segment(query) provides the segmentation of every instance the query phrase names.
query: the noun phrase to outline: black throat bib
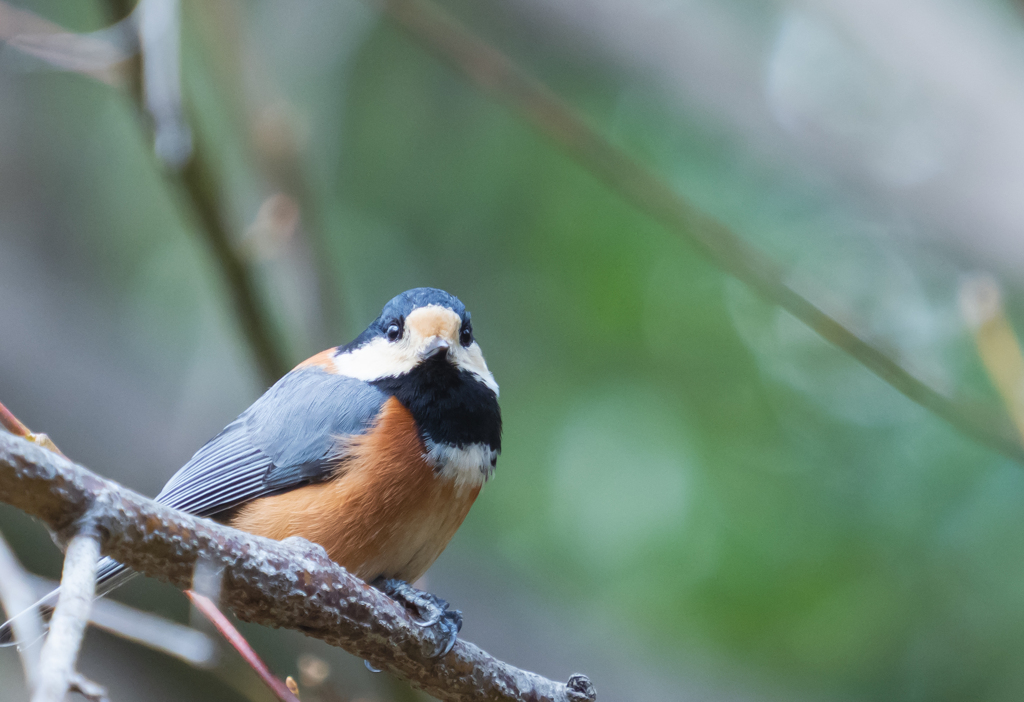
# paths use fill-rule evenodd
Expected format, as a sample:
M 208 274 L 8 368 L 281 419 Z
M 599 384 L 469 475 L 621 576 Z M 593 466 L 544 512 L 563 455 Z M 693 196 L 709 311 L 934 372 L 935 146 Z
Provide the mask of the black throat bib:
M 440 355 L 425 360 L 408 373 L 395 377 L 389 377 L 371 382 L 380 390 L 393 396 L 410 411 L 424 439 L 464 448 L 471 444 L 484 444 L 496 451 L 500 451 L 501 431 L 501 416 L 496 394 L 473 374 L 456 368 L 446 357 Z

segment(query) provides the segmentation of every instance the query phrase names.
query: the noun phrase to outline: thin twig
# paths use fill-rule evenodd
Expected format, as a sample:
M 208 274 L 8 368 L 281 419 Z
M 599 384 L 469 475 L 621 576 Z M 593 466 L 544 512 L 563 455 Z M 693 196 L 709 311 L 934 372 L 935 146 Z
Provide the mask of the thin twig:
M 240 655 L 259 677 L 266 686 L 283 702 L 299 702 L 298 698 L 289 690 L 285 683 L 274 675 L 244 637 L 230 621 L 209 598 L 190 589 L 184 591 L 197 610 L 205 616 Z
M 564 685 L 499 661 L 472 644 L 460 639 L 446 657 L 432 658 L 444 635 L 433 628 L 420 627 L 403 607 L 332 562 L 322 548 L 304 540 L 272 541 L 189 515 L 142 497 L 24 439 L 0 431 L 0 500 L 34 515 L 57 532 L 69 529 L 87 514 L 101 535 L 103 553 L 146 575 L 164 580 L 182 589 L 191 588 L 194 565 L 200 560 L 224 571 L 220 603 L 244 621 L 298 630 L 334 645 L 410 681 L 411 685 L 450 702 L 587 702 L 597 698 L 585 676 L 574 676 Z
M 692 204 L 624 150 L 611 143 L 556 94 L 429 1 L 421 0 L 378 0 L 387 14 L 423 45 L 456 68 L 484 90 L 496 96 L 548 138 L 552 139 L 583 167 L 634 206 L 704 252 L 716 265 L 751 287 L 765 299 L 785 309 L 832 344 L 840 348 L 907 397 L 942 418 L 964 434 L 1024 464 L 1024 450 L 1015 432 L 1002 415 L 952 399 L 926 384 L 884 352 L 876 348 L 787 285 L 784 267 Z
M 179 659 L 197 668 L 209 668 L 216 664 L 217 649 L 213 639 L 202 632 L 147 612 L 136 609 L 110 599 L 96 600 L 89 622 L 97 628 L 119 637 L 132 641 L 156 651 Z
M 28 437 L 31 433 L 27 426 L 25 425 L 0 402 L 0 427 L 17 436 Z
M 200 631 L 145 611 L 134 608 L 110 598 L 101 598 L 94 601 L 89 617 L 89 625 L 113 635 L 131 641 L 199 668 L 210 668 L 216 663 L 217 651 L 215 643 L 211 637 Z M 26 608 L 40 598 L 54 591 L 59 584 L 48 578 L 25 573 L 25 581 L 29 584 L 31 598 Z M 19 633 L 15 639 L 21 641 L 32 640 Z M 4 572 L 2 559 L 0 559 L 0 572 Z
M 259 301 L 254 273 L 238 249 L 224 214 L 223 191 L 216 173 L 209 163 L 199 134 L 188 134 L 190 157 L 181 164 L 173 159 L 165 160 L 165 179 L 185 211 L 189 213 L 206 242 L 220 270 L 243 334 L 261 376 L 270 385 L 289 370 L 284 351 L 272 330 L 274 326 L 266 306 Z M 126 92 L 136 107 L 142 124 L 152 133 L 156 127 L 155 118 L 147 122 L 147 97 L 152 91 L 150 86 L 143 83 L 143 72 L 136 61 L 126 69 L 131 77 L 126 83 Z M 182 105 L 162 105 L 161 112 L 178 116 L 164 119 L 167 134 L 177 134 L 183 141 L 187 122 L 181 117 L 186 111 Z M 133 7 L 125 0 L 106 0 L 107 13 L 111 21 L 121 21 Z M 161 71 L 151 67 L 145 73 L 146 77 L 177 77 L 178 67 Z M 172 51 L 160 56 L 142 56 L 143 61 L 178 61 L 177 53 Z M 169 91 L 165 88 L 158 90 L 166 97 L 168 93 L 181 98 L 180 88 Z M 180 141 L 176 136 L 169 141 Z M 185 127 L 176 123 L 177 118 Z
M 44 433 L 34 433 L 1 403 L 0 404 L 0 428 L 1 428 L 17 436 L 23 437 L 42 447 L 54 452 L 62 456 L 64 455 L 51 439 Z
M 87 625 L 89 612 L 95 593 L 95 577 L 100 551 L 100 542 L 97 532 L 91 523 L 85 521 L 71 539 L 66 549 L 61 581 L 61 590 L 50 624 L 50 630 L 40 655 L 40 678 L 31 702 L 62 702 L 75 675 L 75 667 L 83 636 Z
M 0 604 L 10 620 L 15 639 L 23 644 L 18 647 L 25 674 L 27 686 L 30 691 L 35 689 L 39 678 L 39 648 L 36 644 L 43 636 L 43 626 L 38 612 L 33 606 L 37 599 L 30 582 L 28 575 L 4 539 L 0 535 Z
M 81 673 L 76 672 L 72 674 L 69 684 L 69 689 L 80 694 L 91 702 L 109 702 L 109 698 L 108 693 L 105 687 L 83 676 Z

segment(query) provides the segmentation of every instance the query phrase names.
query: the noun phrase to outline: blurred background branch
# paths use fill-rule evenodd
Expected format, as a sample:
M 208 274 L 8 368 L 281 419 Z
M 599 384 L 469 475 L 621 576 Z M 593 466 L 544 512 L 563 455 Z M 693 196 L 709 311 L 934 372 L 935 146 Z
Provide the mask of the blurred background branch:
M 239 324 L 258 370 L 265 383 L 271 384 L 291 368 L 270 312 L 261 300 L 254 272 L 240 250 L 240 238 L 232 232 L 226 217 L 225 190 L 201 138 L 189 124 L 180 84 L 180 8 L 177 0 L 142 0 L 131 11 L 139 30 L 141 71 L 136 71 L 140 82 L 128 90 L 139 111 L 141 124 L 143 115 L 148 114 L 155 152 L 164 165 L 164 175 L 206 243 L 220 271 Z M 108 15 L 113 18 L 123 17 L 130 4 L 117 0 L 108 0 Z
M 18 651 L 22 662 L 27 686 L 29 690 L 35 689 L 39 676 L 39 641 L 43 635 L 42 623 L 37 611 L 31 608 L 37 599 L 28 581 L 29 575 L 24 570 L 5 540 L 0 535 L 0 606 L 5 613 L 5 620 L 20 614 L 12 623 L 14 634 L 17 640 L 24 642 Z
M 213 189 L 208 197 L 287 363 L 353 337 L 395 292 L 418 285 L 444 286 L 466 302 L 502 394 L 507 421 L 502 466 L 430 576 L 430 588 L 466 612 L 466 638 L 558 681 L 578 667 L 597 672 L 603 698 L 637 700 L 1017 700 L 1024 668 L 1024 471 L 1001 451 L 1020 441 L 1001 413 L 1014 402 L 1012 376 L 993 375 L 984 346 L 1020 324 L 1024 290 L 1024 23 L 1016 5 L 996 1 L 746 0 L 516 0 L 495 4 L 439 0 L 454 35 L 427 8 L 346 0 L 287 3 L 185 0 L 158 6 L 180 30 L 170 53 L 171 123 L 193 132 Z M 0 393 L 31 426 L 45 427 L 70 454 L 151 495 L 193 451 L 262 392 L 275 373 L 260 369 L 189 193 L 155 156 L 132 0 L 70 3 L 10 0 L 0 8 Z M 269 692 L 231 655 L 208 675 L 94 629 L 82 650 L 81 671 L 110 685 L 113 699 L 160 699 L 172 685 L 194 700 L 269 700 Z M 298 633 L 240 626 L 273 671 L 297 673 L 304 702 L 414 700 L 420 694 L 395 677 L 367 673 L 359 659 Z M 982 424 L 997 443 L 982 443 L 915 403 L 775 303 L 778 281 Z M 18 511 L 0 504 L 0 528 L 27 569 L 56 577 L 61 561 L 46 534 Z M 993 271 L 1005 325 L 971 328 L 957 304 L 961 281 L 975 270 Z M 168 619 L 187 620 L 185 601 L 154 580 L 139 578 L 116 596 Z M 545 102 L 530 103 L 536 84 L 643 171 L 636 182 L 607 184 L 626 173 Z M 0 670 L 12 699 L 27 699 L 14 649 L 3 649 Z M 693 241 L 679 229 L 713 235 L 721 225 L 741 243 L 738 249 Z M 747 247 L 776 263 L 759 271 Z M 769 295 L 725 272 L 731 264 Z M 504 60 L 526 86 L 502 75 Z M 690 204 L 684 228 L 676 200 Z
M 435 6 L 422 0 L 386 0 L 382 5 L 386 12 L 421 42 L 462 71 L 481 88 L 492 92 L 628 201 L 698 247 L 716 263 L 770 301 L 782 307 L 914 401 L 933 412 L 969 436 L 1024 464 L 1024 448 L 1010 426 L 986 407 L 955 400 L 924 382 L 885 353 L 793 289 L 787 282 L 784 268 L 719 222 L 700 211 L 629 154 L 611 143 L 553 92 L 518 68 L 505 56 L 464 29 Z M 193 151 L 191 130 L 185 120 L 180 85 L 180 10 L 177 0 L 144 0 L 133 11 L 140 36 L 143 89 L 131 91 L 152 120 L 156 152 L 167 167 L 168 175 L 189 206 L 215 257 L 232 297 L 237 317 L 265 382 L 272 383 L 288 369 L 283 347 L 276 341 L 271 314 L 259 298 L 254 276 L 223 216 L 222 187 L 204 151 Z M 305 212 L 317 212 L 308 186 L 290 148 L 289 156 L 271 167 L 301 197 Z M 121 16 L 126 6 L 118 0 L 111 0 L 111 17 Z
M 302 116 L 270 75 L 261 47 L 253 45 L 249 36 L 241 30 L 246 20 L 241 5 L 235 2 L 203 3 L 195 8 L 192 24 L 203 39 L 204 56 L 209 65 L 210 80 L 215 83 L 219 101 L 244 138 L 247 162 L 265 181 L 270 194 L 263 202 L 247 238 L 252 257 L 272 260 L 279 255 L 283 243 L 303 233 L 312 250 L 312 263 L 315 270 L 317 321 L 319 328 L 314 335 L 313 348 L 324 348 L 338 344 L 352 331 L 346 324 L 345 294 L 342 277 L 332 264 L 330 242 L 342 237 L 328 204 L 331 195 L 323 192 L 325 184 L 317 182 L 304 158 L 308 145 L 308 125 L 303 125 Z M 287 221 L 290 226 L 267 227 L 264 213 L 294 213 L 294 217 Z
M 250 266 L 239 253 L 238 246 L 222 218 L 218 182 L 203 150 L 201 138 L 197 137 L 192 155 L 179 173 L 169 173 L 168 177 L 179 190 L 184 200 L 189 206 L 216 260 L 233 302 L 237 320 L 241 327 L 261 376 L 269 386 L 290 369 L 282 345 L 278 342 L 269 311 L 259 300 L 256 283 Z
M 133 38 L 133 33 L 120 23 L 93 33 L 74 33 L 29 11 L 17 8 L 6 2 L 0 2 L 0 39 L 21 52 L 34 57 L 54 67 L 82 74 L 111 85 L 116 85 L 123 79 L 120 70 L 137 48 Z
M 218 608 L 214 601 L 192 589 L 188 589 L 184 592 L 196 609 L 211 622 L 217 630 L 242 657 L 248 665 L 281 702 L 297 702 L 296 693 L 281 680 L 274 675 L 248 642 Z
M 960 285 L 960 303 L 966 321 L 974 334 L 979 354 L 994 386 L 1002 398 L 1008 414 L 1012 418 L 1024 442 L 1024 357 L 1018 339 L 1004 310 L 1000 287 L 992 275 L 976 274 L 965 279 Z
M 628 201 L 704 252 L 718 265 L 772 303 L 777 304 L 915 402 L 928 409 L 970 437 L 988 445 L 1024 465 L 1024 446 L 1004 418 L 984 407 L 956 401 L 927 384 L 890 357 L 792 288 L 787 282 L 785 268 L 714 219 L 699 210 L 622 149 L 612 144 L 552 91 L 527 74 L 491 46 L 472 34 L 433 4 L 422 0 L 381 0 L 385 11 L 423 45 L 453 65 L 480 87 L 497 96 L 542 133 L 563 147 L 576 161 Z

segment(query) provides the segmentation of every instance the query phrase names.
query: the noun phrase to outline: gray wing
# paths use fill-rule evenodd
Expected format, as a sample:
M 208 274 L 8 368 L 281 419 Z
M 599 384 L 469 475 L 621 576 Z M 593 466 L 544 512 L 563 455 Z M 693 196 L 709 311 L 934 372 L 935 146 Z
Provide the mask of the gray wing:
M 199 516 L 212 516 L 254 499 L 330 478 L 339 461 L 344 459 L 343 446 L 339 446 L 338 437 L 362 434 L 373 424 L 387 396 L 372 385 L 350 377 L 330 374 L 317 367 L 296 369 L 283 377 L 247 410 L 204 446 L 170 480 L 156 498 L 159 502 Z
M 170 480 L 156 498 L 158 502 L 201 516 L 212 516 L 254 499 L 331 477 L 339 460 L 344 460 L 344 446 L 338 446 L 338 437 L 362 434 L 373 424 L 387 396 L 369 384 L 349 377 L 329 374 L 319 368 L 303 368 L 292 371 L 281 379 L 247 410 L 204 446 Z M 99 563 L 97 575 L 97 595 L 101 597 L 136 574 L 108 557 Z M 39 601 L 34 608 L 51 609 L 59 591 L 55 590 Z M 0 625 L 0 646 L 12 640 L 10 621 Z

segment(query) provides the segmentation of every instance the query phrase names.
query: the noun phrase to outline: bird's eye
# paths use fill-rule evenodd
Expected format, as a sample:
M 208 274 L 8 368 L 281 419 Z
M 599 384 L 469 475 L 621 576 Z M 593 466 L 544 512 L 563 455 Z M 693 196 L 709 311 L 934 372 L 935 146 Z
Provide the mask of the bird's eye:
M 386 329 L 386 336 L 389 342 L 395 342 L 401 337 L 402 333 L 401 325 L 397 321 L 393 321 Z
M 461 329 L 460 335 L 460 342 L 463 347 L 468 347 L 472 343 L 473 339 L 472 330 L 470 326 L 466 326 Z

